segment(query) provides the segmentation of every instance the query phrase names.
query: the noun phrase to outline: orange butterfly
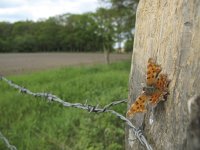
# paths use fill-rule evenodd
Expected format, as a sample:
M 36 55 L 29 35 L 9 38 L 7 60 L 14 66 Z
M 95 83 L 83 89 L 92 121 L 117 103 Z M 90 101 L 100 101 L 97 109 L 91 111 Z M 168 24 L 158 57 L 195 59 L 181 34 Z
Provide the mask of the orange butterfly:
M 161 69 L 160 65 L 158 65 L 154 62 L 156 61 L 151 58 L 149 58 L 147 67 L 147 71 L 146 82 L 147 86 L 151 86 L 155 84 L 157 79 L 158 74 L 160 73 L 162 69 Z
M 147 68 L 146 83 L 146 87 L 143 88 L 143 90 L 142 94 L 137 97 L 135 101 L 131 106 L 127 113 L 127 116 L 130 117 L 134 116 L 135 113 L 142 113 L 148 111 L 146 110 L 146 106 L 149 102 L 152 106 L 156 106 L 162 99 L 166 99 L 167 95 L 169 94 L 168 91 L 168 87 L 170 80 L 169 81 L 166 74 L 158 74 L 160 73 L 162 69 L 161 66 L 156 64 L 154 59 L 150 58 L 149 57 Z
M 127 117 L 128 115 L 129 117 L 138 112 L 146 112 L 147 111 L 146 108 L 146 102 L 149 97 L 150 96 L 145 95 L 147 94 L 142 93 L 138 98 L 137 96 L 135 103 L 134 102 L 127 113 Z

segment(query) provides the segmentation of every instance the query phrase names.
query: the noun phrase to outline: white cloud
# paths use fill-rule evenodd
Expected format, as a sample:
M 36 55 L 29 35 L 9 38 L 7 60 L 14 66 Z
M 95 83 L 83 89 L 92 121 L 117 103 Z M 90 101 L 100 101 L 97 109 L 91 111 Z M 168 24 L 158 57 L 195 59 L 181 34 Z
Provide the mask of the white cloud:
M 69 13 L 81 13 L 91 11 L 95 11 L 95 10 L 98 6 L 98 0 L 48 0 L 1 0 L 0 3 L 0 21 L 12 21 L 10 22 L 21 20 L 35 20 L 35 21 L 41 18 L 48 18 L 48 17 L 60 14 Z

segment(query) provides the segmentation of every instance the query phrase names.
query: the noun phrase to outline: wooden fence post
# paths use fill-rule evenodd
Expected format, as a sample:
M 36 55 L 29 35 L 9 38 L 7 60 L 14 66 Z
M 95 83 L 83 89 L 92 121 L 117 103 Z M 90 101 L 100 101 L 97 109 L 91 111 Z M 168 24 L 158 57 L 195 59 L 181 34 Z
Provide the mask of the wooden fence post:
M 134 46 L 132 57 L 132 63 L 129 83 L 128 108 L 133 103 L 135 99 L 140 93 L 142 89 L 141 83 L 145 83 L 145 77 L 147 61 L 151 57 L 156 59 L 157 63 L 162 65 L 162 72 L 167 73 L 171 82 L 169 86 L 170 94 L 168 97 L 167 101 L 159 103 L 154 113 L 155 120 L 151 126 L 149 123 L 149 112 L 146 113 L 144 117 L 144 128 L 143 133 L 154 150 L 182 150 L 186 149 L 189 141 L 187 135 L 190 120 L 188 108 L 188 100 L 195 95 L 200 95 L 200 0 L 171 0 L 167 1 L 161 0 L 140 0 L 137 10 L 136 24 L 136 28 Z M 141 150 L 145 148 L 136 140 L 130 141 L 133 135 L 130 134 L 127 126 L 126 129 L 126 150 Z M 131 121 L 137 125 L 137 119 L 133 118 Z

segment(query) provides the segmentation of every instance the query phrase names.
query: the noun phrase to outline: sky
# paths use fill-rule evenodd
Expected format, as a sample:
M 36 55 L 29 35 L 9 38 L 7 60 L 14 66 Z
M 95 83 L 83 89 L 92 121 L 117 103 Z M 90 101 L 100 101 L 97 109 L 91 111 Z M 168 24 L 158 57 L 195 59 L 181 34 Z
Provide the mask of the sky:
M 26 20 L 31 20 L 36 21 L 39 19 L 47 19 L 48 17 L 67 13 L 82 13 L 92 11 L 94 12 L 99 5 L 99 1 L 97 0 L 0 0 L 0 21 L 17 22 L 15 21 Z

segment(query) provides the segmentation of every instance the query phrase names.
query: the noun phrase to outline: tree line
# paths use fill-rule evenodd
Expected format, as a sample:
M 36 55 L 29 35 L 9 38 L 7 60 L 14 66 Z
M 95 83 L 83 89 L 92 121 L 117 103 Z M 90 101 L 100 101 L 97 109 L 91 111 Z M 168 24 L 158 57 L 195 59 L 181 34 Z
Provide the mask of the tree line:
M 122 43 L 126 42 L 125 43 L 124 48 L 128 51 L 132 50 L 133 38 L 133 32 L 135 20 L 135 11 L 138 0 L 102 0 L 106 7 L 101 7 L 96 10 L 96 12 L 90 12 L 82 14 L 71 14 L 69 13 L 51 17 L 48 19 L 35 22 L 27 20 L 28 21 L 19 21 L 14 23 L 4 22 L 0 22 L 0 52 L 53 52 L 57 51 L 64 52 L 64 51 L 71 52 L 90 52 L 107 50 L 112 51 L 117 43 L 119 49 L 123 48 Z

